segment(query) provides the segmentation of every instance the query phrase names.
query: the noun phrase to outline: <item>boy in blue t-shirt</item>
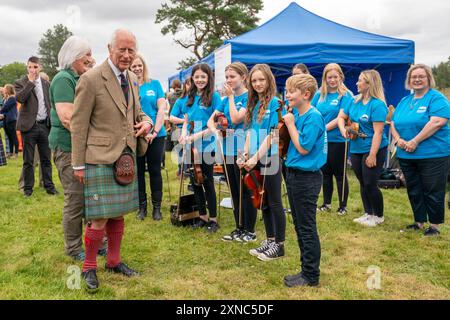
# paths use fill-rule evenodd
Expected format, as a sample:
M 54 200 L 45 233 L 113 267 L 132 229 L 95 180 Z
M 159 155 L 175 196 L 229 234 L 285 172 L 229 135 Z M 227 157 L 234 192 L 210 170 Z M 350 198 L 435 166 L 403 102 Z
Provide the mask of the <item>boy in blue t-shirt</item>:
M 289 201 L 301 254 L 301 271 L 297 274 L 284 277 L 284 282 L 287 287 L 302 286 L 315 286 L 319 285 L 321 248 L 316 223 L 316 213 L 318 197 L 322 184 L 322 174 L 320 169 L 327 161 L 327 137 L 325 121 L 319 111 L 311 105 L 311 101 L 317 89 L 317 81 L 310 75 L 296 75 L 289 78 L 286 83 L 289 106 L 295 108 L 297 112 L 288 114 L 284 116 L 285 123 L 289 131 L 291 139 L 286 159 L 287 177 L 286 181 Z

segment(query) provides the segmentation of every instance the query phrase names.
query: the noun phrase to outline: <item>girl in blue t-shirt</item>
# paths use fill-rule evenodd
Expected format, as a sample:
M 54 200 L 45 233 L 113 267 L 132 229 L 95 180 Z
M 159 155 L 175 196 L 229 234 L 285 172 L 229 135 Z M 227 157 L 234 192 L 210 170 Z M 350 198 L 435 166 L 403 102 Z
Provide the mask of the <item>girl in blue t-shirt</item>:
M 268 65 L 264 64 L 256 64 L 250 72 L 249 77 L 247 112 L 245 122 L 248 128 L 244 152 L 244 156 L 247 160 L 244 165 L 238 164 L 248 172 L 254 169 L 259 170 L 263 178 L 264 193 L 262 209 L 267 238 L 261 243 L 260 247 L 250 250 L 250 254 L 264 261 L 269 261 L 284 256 L 284 247 L 286 223 L 286 219 L 281 200 L 281 164 L 278 152 L 278 143 L 271 139 L 271 133 L 278 123 L 278 112 L 281 102 L 276 96 L 276 86 L 275 79 Z
M 321 169 L 327 160 L 327 135 L 324 118 L 316 108 L 312 107 L 310 102 L 317 89 L 317 81 L 310 75 L 296 75 L 289 78 L 286 83 L 289 106 L 298 111 L 283 116 L 291 138 L 286 159 L 287 180 L 286 181 L 289 201 L 296 232 L 300 248 L 301 260 L 301 270 L 298 274 L 285 276 L 284 282 L 287 287 L 301 286 L 317 286 L 319 282 L 321 249 L 316 222 L 316 212 L 318 196 L 322 185 L 322 176 Z
M 439 225 L 444 223 L 445 213 L 445 195 L 447 178 L 450 164 L 450 130 L 448 123 L 450 116 L 450 106 L 447 98 L 439 92 L 433 88 L 435 83 L 430 67 L 422 64 L 412 65 L 407 74 L 406 88 L 415 92 L 403 98 L 395 109 L 391 122 L 392 136 L 397 147 L 397 157 L 406 180 L 407 190 L 414 216 L 414 223 L 405 228 L 411 230 L 423 230 L 425 222 L 430 221 L 430 226 L 425 232 L 425 236 L 432 236 L 440 234 Z
M 217 221 L 216 195 L 213 177 L 215 142 L 211 130 L 207 127 L 207 123 L 211 116 L 221 103 L 221 99 L 218 93 L 214 92 L 214 77 L 211 68 L 206 64 L 198 64 L 193 67 L 191 76 L 192 80 L 192 85 L 188 93 L 188 98 L 186 102 L 182 107 L 182 112 L 185 118 L 180 139 L 180 143 L 190 145 L 186 149 L 185 160 L 190 159 L 191 164 L 194 159 L 187 157 L 187 153 L 190 154 L 191 147 L 194 146 L 199 151 L 200 164 L 204 180 L 204 184 L 200 185 L 194 181 L 194 177 L 191 175 L 191 182 L 194 188 L 194 192 L 200 215 L 200 219 L 194 224 L 194 228 L 205 228 L 208 233 L 215 233 L 219 228 Z M 209 213 L 209 221 L 207 215 L 205 200 L 207 204 Z M 195 126 L 191 129 L 191 123 Z
M 247 107 L 248 91 L 246 86 L 246 82 L 248 75 L 248 69 L 243 63 L 235 62 L 225 68 L 226 83 L 224 87 L 225 96 L 220 107 L 214 112 L 208 122 L 208 126 L 215 134 L 218 140 L 217 148 L 219 153 L 223 152 L 228 183 L 231 193 L 233 204 L 233 210 L 235 221 L 235 230 L 221 238 L 225 241 L 236 241 L 245 242 L 256 241 L 255 225 L 256 223 L 256 210 L 252 204 L 250 191 L 242 184 L 242 196 L 240 198 L 241 172 L 236 163 L 239 153 L 243 152 L 245 140 L 244 123 Z M 226 117 L 228 125 L 227 130 L 220 132 L 215 121 L 216 116 L 222 114 Z M 222 139 L 224 131 L 226 136 Z
M 378 181 L 386 158 L 388 141 L 384 131 L 385 122 L 388 111 L 385 101 L 385 98 L 380 75 L 377 70 L 366 70 L 361 73 L 357 83 L 358 95 L 352 104 L 345 107 L 339 114 L 338 125 L 342 136 L 347 139 L 349 137 L 346 122 L 349 118 L 352 123 L 357 123 L 359 127 L 359 131 L 367 136 L 366 138 L 358 137 L 350 142 L 350 150 L 352 167 L 359 181 L 362 200 L 365 212 L 363 216 L 354 220 L 354 221 L 366 226 L 374 227 L 384 222 L 384 210 L 383 197 L 378 185 Z
M 337 211 L 340 216 L 346 214 L 346 209 L 349 189 L 348 188 L 348 181 L 346 177 L 344 179 L 344 166 L 346 165 L 345 152 L 345 140 L 340 133 L 337 123 L 339 112 L 353 103 L 353 95 L 349 89 L 344 85 L 345 76 L 340 66 L 335 63 L 331 63 L 325 66 L 323 73 L 321 88 L 314 96 L 311 103 L 322 115 L 326 123 L 328 150 L 327 163 L 322 167 L 323 179 L 323 203 L 319 210 L 324 211 L 330 211 L 333 192 L 333 176 L 335 177 L 338 191 L 339 201 L 339 207 Z
M 142 109 L 152 120 L 154 124 L 154 128 L 146 138 L 149 144 L 146 154 L 142 157 L 137 157 L 137 170 L 139 194 L 139 208 L 138 219 L 144 220 L 147 214 L 147 201 L 145 177 L 145 165 L 147 164 L 149 174 L 153 209 L 152 214 L 153 219 L 158 221 L 162 219 L 161 210 L 161 205 L 163 193 L 163 187 L 161 171 L 161 165 L 163 160 L 165 140 L 167 134 L 164 125 L 164 114 L 166 106 L 165 94 L 159 81 L 154 79 L 149 79 L 147 64 L 141 55 L 137 55 L 129 69 L 137 75 L 139 84 L 139 96 Z
M 191 86 L 191 79 L 189 76 L 183 83 L 182 93 L 180 97 L 176 101 L 170 113 L 169 121 L 177 127 L 173 132 L 171 136 L 172 141 L 174 142 L 178 141 L 181 134 L 182 127 L 185 120 L 182 111 L 183 107 L 187 101 L 188 97 L 187 96 Z M 181 165 L 183 148 L 179 145 L 174 147 L 173 152 L 178 152 L 178 165 L 177 178 L 181 173 Z

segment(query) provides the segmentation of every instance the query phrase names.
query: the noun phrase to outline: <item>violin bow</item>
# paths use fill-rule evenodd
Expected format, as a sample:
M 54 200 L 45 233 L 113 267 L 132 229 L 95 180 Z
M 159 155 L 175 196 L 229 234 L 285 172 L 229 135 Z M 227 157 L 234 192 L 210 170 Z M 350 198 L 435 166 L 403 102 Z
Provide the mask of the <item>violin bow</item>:
M 341 203 L 344 203 L 345 187 L 346 176 L 347 166 L 347 162 L 348 144 L 348 140 L 349 139 L 345 138 L 345 145 L 344 162 L 343 179 L 342 188 Z
M 239 193 L 239 227 L 242 228 L 243 228 L 243 224 L 242 209 L 243 204 L 242 203 L 243 187 L 243 183 L 242 170 L 244 169 L 239 169 L 239 179 L 240 183 L 239 188 L 240 186 Z M 239 159 L 241 156 L 241 152 L 242 151 L 238 150 L 238 157 L 237 161 L 239 161 Z
M 228 173 L 226 164 L 224 152 L 223 145 L 221 138 L 219 134 L 216 134 L 216 137 L 220 145 L 220 150 L 221 152 L 224 169 L 225 175 L 226 175 L 227 183 L 230 195 L 232 199 L 232 195 L 230 187 L 230 182 Z M 235 202 L 231 201 L 232 207 L 234 211 L 234 203 Z

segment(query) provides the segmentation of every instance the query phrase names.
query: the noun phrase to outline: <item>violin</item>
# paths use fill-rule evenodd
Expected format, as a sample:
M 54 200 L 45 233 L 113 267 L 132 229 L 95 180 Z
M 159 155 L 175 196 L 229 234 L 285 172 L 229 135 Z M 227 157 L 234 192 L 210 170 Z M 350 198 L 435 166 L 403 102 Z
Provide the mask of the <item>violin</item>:
M 278 113 L 278 123 L 276 129 L 278 133 L 279 139 L 278 145 L 279 151 L 279 155 L 281 158 L 285 158 L 287 154 L 288 149 L 291 139 L 288 129 L 282 116 L 281 111 L 285 106 L 284 102 L 280 100 L 279 101 L 279 107 L 277 111 Z M 290 112 L 289 108 L 288 110 L 287 108 L 288 112 Z
M 359 131 L 359 123 L 355 122 L 351 122 L 349 118 L 347 120 L 347 124 L 345 127 L 345 128 L 349 135 L 349 137 L 351 140 L 355 140 L 358 138 L 362 138 L 363 140 L 368 137 L 367 136 L 365 133 Z
M 249 191 L 250 191 L 252 195 L 251 196 L 253 207 L 257 209 L 260 209 L 264 200 L 264 195 L 265 193 L 263 187 L 263 177 L 258 169 L 253 169 L 244 176 L 244 183 Z
M 201 164 L 200 157 L 200 156 L 197 148 L 195 148 L 193 142 L 191 145 L 191 157 L 192 165 L 191 169 L 193 174 L 194 180 L 194 184 L 198 186 L 202 185 L 204 182 L 204 178 L 201 167 L 200 162 Z M 194 121 L 190 121 L 190 134 L 192 135 L 194 128 Z
M 226 131 L 228 128 L 228 121 L 226 117 L 223 113 L 219 113 L 215 115 L 214 120 L 214 121 L 217 125 L 217 129 L 221 132 L 223 138 L 227 137 L 226 136 Z

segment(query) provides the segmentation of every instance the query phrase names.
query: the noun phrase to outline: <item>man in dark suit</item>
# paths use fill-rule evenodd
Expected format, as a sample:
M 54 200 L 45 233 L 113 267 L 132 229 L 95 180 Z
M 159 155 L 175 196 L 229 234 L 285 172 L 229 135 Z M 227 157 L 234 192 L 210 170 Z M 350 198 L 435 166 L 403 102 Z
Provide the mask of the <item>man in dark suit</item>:
M 49 118 L 50 112 L 49 87 L 49 82 L 40 77 L 41 66 L 39 58 L 35 57 L 29 57 L 27 64 L 27 68 L 28 74 L 15 82 L 16 98 L 18 102 L 22 104 L 17 122 L 17 130 L 21 131 L 23 142 L 23 165 L 24 187 L 24 194 L 27 198 L 32 195 L 34 184 L 34 171 L 33 167 L 35 147 L 37 145 L 42 167 L 44 186 L 48 194 L 55 195 L 57 192 L 52 181 L 51 154 L 48 138 L 50 127 L 50 122 Z

